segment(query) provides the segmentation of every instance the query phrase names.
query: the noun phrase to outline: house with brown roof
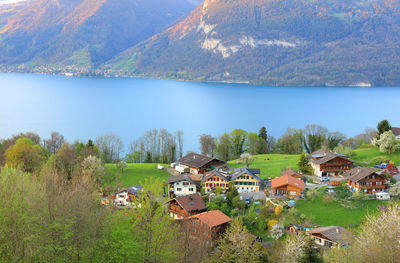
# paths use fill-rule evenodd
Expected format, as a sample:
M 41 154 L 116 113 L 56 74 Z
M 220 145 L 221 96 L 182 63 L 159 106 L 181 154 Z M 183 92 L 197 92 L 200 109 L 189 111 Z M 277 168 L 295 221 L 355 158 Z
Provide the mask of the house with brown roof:
M 333 153 L 322 149 L 308 155 L 309 163 L 313 169 L 313 173 L 319 177 L 328 176 L 336 176 L 341 174 L 346 171 L 350 170 L 353 167 L 354 161 L 350 160 L 347 156 L 341 154 Z
M 400 128 L 396 127 L 392 127 L 392 133 L 397 137 L 395 138 L 400 140 Z
M 293 171 L 295 170 L 289 169 L 284 171 L 280 174 L 283 176 L 287 175 L 290 176 L 303 180 L 304 179 L 303 175 L 300 174 L 300 173 Z
M 278 177 L 271 180 L 271 187 L 275 195 L 283 195 L 289 197 L 297 197 L 301 195 L 304 190 L 304 184 L 303 180 L 292 176 L 287 175 L 283 175 L 283 176 Z
M 260 174 L 260 169 L 251 169 L 247 167 L 242 167 L 234 170 L 230 177 L 230 181 L 234 182 L 235 187 L 239 193 L 259 192 L 260 190 L 261 181 Z
M 133 202 L 140 194 L 143 190 L 143 187 L 139 185 L 135 185 L 130 187 L 122 189 L 118 192 L 115 195 L 113 199 L 115 205 L 120 206 L 131 206 L 131 205 Z
M 177 161 L 177 165 L 175 166 L 175 170 L 182 173 L 187 172 L 191 174 L 203 174 L 207 172 L 211 171 L 215 169 L 221 169 L 227 167 L 227 162 L 212 157 L 208 157 L 208 156 L 195 153 L 190 153 Z
M 327 227 L 321 227 L 313 229 L 307 232 L 308 236 L 309 234 L 316 244 L 324 248 L 338 248 L 343 247 L 347 245 L 346 239 L 346 235 L 348 235 L 348 234 L 344 228 L 339 226 L 329 226 Z
M 230 174 L 226 172 L 215 170 L 212 171 L 207 173 L 203 176 L 202 181 L 202 186 L 204 189 L 205 193 L 210 193 L 214 191 L 218 188 L 221 188 L 222 192 L 226 192 L 229 188 Z
M 198 214 L 189 217 L 190 233 L 193 236 L 200 238 L 206 239 L 212 241 L 217 239 L 226 229 L 228 225 L 231 220 L 231 218 L 226 215 L 222 212 L 218 210 L 211 211 L 205 212 Z
M 180 196 L 170 200 L 169 203 L 169 212 L 171 216 L 175 219 L 183 219 L 199 213 L 206 212 L 207 208 L 204 201 L 199 193 L 195 193 L 195 194 L 186 195 L 184 196 Z
M 351 191 L 357 191 L 355 192 L 361 191 L 369 194 L 373 194 L 377 192 L 380 192 L 386 189 L 386 178 L 382 174 L 377 172 L 374 168 L 366 167 L 356 167 L 349 171 L 344 174 L 343 176 L 347 177 L 347 185 Z
M 174 197 L 175 196 L 180 196 L 192 194 L 200 191 L 201 176 L 200 175 L 196 175 L 190 174 L 184 173 L 186 174 L 181 174 L 173 176 L 172 176 L 167 180 L 170 198 Z

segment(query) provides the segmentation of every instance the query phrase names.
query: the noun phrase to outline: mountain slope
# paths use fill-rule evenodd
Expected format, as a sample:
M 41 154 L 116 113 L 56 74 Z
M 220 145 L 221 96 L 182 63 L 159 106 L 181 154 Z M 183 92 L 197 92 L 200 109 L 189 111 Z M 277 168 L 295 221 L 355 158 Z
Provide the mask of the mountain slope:
M 133 46 L 166 28 L 189 13 L 196 6 L 188 0 L 170 0 L 167 6 L 163 0 L 32 0 L 23 4 L 24 8 L 7 17 L 7 21 L 1 19 L 2 15 L 0 9 L 0 64 L 13 65 L 19 65 L 24 63 L 24 67 L 29 67 L 33 68 L 45 65 L 52 65 L 62 67 L 69 66 L 85 68 L 94 67 L 110 59 L 127 48 Z
M 129 75 L 140 75 L 157 77 L 189 79 L 194 80 L 248 82 L 259 84 L 276 85 L 356 85 L 365 83 L 375 85 L 400 85 L 400 7 L 399 0 L 349 1 L 318 0 L 314 1 L 290 0 L 206 0 L 186 18 L 176 25 L 128 50 L 106 64 L 105 68 L 112 74 Z M 126 65 L 118 68 L 114 65 Z

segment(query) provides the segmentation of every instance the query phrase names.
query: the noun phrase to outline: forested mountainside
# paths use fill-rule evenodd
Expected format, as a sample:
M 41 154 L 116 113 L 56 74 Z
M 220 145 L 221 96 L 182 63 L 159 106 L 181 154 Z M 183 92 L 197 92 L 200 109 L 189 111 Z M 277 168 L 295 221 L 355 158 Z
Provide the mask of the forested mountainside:
M 351 1 L 335 0 L 320 0 L 316 1 L 300 0 L 206 0 L 186 18 L 176 25 L 120 54 L 117 58 L 110 61 L 104 67 L 109 73 L 123 75 L 136 75 L 194 80 L 246 82 L 273 85 L 400 85 L 400 6 L 398 0 Z
M 97 66 L 113 57 L 127 48 L 133 46 L 172 25 L 190 13 L 196 6 L 197 2 L 192 0 L 169 0 L 167 6 L 163 0 L 32 0 L 22 3 L 7 5 L 0 5 L 0 64 L 9 66 L 16 65 L 27 70 L 40 66 L 62 68 L 66 66 L 88 68 Z

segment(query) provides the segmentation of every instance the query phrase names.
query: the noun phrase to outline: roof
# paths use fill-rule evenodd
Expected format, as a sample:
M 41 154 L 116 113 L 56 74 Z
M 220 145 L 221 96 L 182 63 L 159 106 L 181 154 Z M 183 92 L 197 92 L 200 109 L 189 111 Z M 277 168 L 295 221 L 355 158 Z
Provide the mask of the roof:
M 399 136 L 400 134 L 400 128 L 396 127 L 392 127 L 392 132 L 395 136 Z
M 299 188 L 300 190 L 304 190 L 304 183 L 302 179 L 296 178 L 292 176 L 287 175 L 283 175 L 283 176 L 278 177 L 271 180 L 271 187 L 273 188 L 277 188 L 282 186 L 289 185 Z
M 281 175 L 297 176 L 303 178 L 303 177 L 300 173 L 293 171 L 295 170 L 289 169 L 287 170 L 282 172 Z
M 255 179 L 259 181 L 261 181 L 261 178 L 256 174 L 260 174 L 260 169 L 250 169 L 247 167 L 243 167 L 235 169 L 231 176 L 231 180 L 234 180 L 240 176 L 244 174 L 247 174 L 251 176 Z
M 311 160 L 309 161 L 318 165 L 328 162 L 338 157 L 352 162 L 348 157 L 342 154 L 340 154 L 334 153 L 320 149 L 308 155 L 308 159 Z
M 366 167 L 356 167 L 352 169 L 343 174 L 343 176 L 348 178 L 349 179 L 354 182 L 357 182 L 372 174 L 379 175 L 375 169 L 374 168 Z
M 208 156 L 195 153 L 189 153 L 178 161 L 178 163 L 179 163 L 197 168 L 200 168 L 213 161 L 216 163 L 226 164 L 226 163 L 222 161 L 215 158 L 209 157 Z
M 177 202 L 184 210 L 189 212 L 194 211 L 202 211 L 207 209 L 203 199 L 200 194 L 196 193 L 194 194 L 182 196 L 177 197 L 169 201 L 176 200 Z
M 310 234 L 321 234 L 330 240 L 336 243 L 341 244 L 346 244 L 346 243 L 343 238 L 343 235 L 346 229 L 340 226 L 329 226 L 327 227 L 321 227 L 313 229 L 308 232 Z
M 219 171 L 215 170 L 213 170 L 205 174 L 202 180 L 202 181 L 206 181 L 211 178 L 215 176 L 217 176 L 225 181 L 227 181 L 228 183 L 229 180 L 227 176 L 229 176 L 224 172 Z
M 139 185 L 135 185 L 127 188 L 125 188 L 118 192 L 120 193 L 126 191 L 130 194 L 137 195 L 135 194 L 139 194 L 139 192 L 143 190 L 143 187 Z
M 168 184 L 177 182 L 186 181 L 190 182 L 194 184 L 198 184 L 201 179 L 200 175 L 198 176 L 193 175 L 186 173 L 182 174 L 181 174 L 169 177 L 167 181 Z
M 222 212 L 218 210 L 212 210 L 214 211 L 209 211 L 194 215 L 188 218 L 192 219 L 195 218 L 196 218 L 203 222 L 203 223 L 207 225 L 211 228 L 217 226 L 227 223 L 231 221 L 231 218 L 226 215 Z

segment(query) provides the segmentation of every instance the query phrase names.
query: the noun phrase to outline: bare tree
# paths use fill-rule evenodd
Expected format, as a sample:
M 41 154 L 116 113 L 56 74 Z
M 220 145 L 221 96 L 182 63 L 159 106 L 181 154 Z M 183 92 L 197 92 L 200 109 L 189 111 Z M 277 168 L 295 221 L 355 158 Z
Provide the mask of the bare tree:
M 303 131 L 304 141 L 304 145 L 308 153 L 311 153 L 321 148 L 323 145 L 327 137 L 328 131 L 325 127 L 324 127 L 320 125 L 312 124 L 306 126 Z
M 182 131 L 177 131 L 176 133 L 177 147 L 178 145 L 177 155 L 177 159 L 181 159 L 183 156 L 183 136 L 184 132 Z
M 55 154 L 58 150 L 64 144 L 65 140 L 64 136 L 58 132 L 54 131 L 51 133 L 50 139 L 44 140 L 44 148 L 46 148 L 49 152 L 51 154 Z
M 103 160 L 107 163 L 111 163 L 114 162 L 120 158 L 121 153 L 123 149 L 123 143 L 121 137 L 117 135 L 111 134 L 106 134 L 108 135 L 99 136 L 96 140 L 96 144 L 98 147 L 102 155 Z
M 30 139 L 30 140 L 36 144 L 40 144 L 41 142 L 41 137 L 35 132 L 29 132 L 25 133 L 25 136 Z
M 205 155 L 211 156 L 213 155 L 216 148 L 217 147 L 216 142 L 217 141 L 215 137 L 214 137 L 209 134 L 202 134 L 199 139 L 201 151 L 201 153 Z

